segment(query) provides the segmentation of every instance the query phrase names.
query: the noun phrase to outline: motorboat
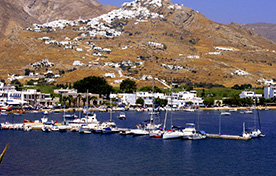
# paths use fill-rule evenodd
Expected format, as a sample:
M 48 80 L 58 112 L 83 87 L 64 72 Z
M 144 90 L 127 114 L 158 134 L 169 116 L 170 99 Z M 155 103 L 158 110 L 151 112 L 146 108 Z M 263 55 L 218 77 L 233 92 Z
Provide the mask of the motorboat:
M 131 130 L 129 129 L 123 129 L 125 130 L 120 130 L 119 134 L 122 135 L 132 135 L 133 134 Z
M 51 130 L 51 131 L 55 132 L 59 131 L 59 129 L 58 125 L 52 125 Z
M 228 112 L 224 111 L 226 112 L 221 112 L 220 115 L 225 116 L 231 116 L 231 114 L 232 113 Z
M 58 125 L 58 131 L 61 132 L 67 132 L 67 126 L 65 125 Z
M 206 137 L 206 133 L 204 131 L 200 132 L 201 131 L 196 131 L 195 126 L 195 124 L 193 123 L 187 123 L 186 126 L 186 128 L 182 130 L 183 134 L 182 139 L 196 140 L 201 139 L 205 139 Z
M 149 136 L 155 138 L 161 138 L 163 136 L 164 132 L 163 130 L 160 129 L 156 130 L 150 131 Z
M 148 133 L 150 132 L 144 129 L 131 129 L 131 134 L 132 132 L 134 136 L 146 135 L 150 134 Z
M 50 132 L 51 130 L 52 129 L 48 126 L 45 125 L 40 129 L 44 132 Z
M 118 119 L 122 120 L 126 120 L 126 116 L 124 112 L 121 112 L 118 117 Z

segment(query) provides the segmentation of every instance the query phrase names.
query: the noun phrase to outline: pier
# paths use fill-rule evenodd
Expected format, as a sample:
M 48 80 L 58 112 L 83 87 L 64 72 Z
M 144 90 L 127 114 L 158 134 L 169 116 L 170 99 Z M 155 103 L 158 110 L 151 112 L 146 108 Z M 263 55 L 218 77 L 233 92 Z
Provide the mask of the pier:
M 213 134 L 206 134 L 207 138 L 223 139 L 227 139 L 238 140 L 249 140 L 252 138 L 250 137 L 244 137 L 236 135 L 227 135 Z

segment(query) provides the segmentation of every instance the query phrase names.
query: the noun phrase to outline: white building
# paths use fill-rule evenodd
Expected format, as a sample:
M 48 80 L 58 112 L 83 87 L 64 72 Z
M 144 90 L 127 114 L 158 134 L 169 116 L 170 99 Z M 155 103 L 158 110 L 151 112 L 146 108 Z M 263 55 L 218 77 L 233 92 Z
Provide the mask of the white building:
M 262 97 L 262 94 L 256 94 L 255 92 L 251 91 L 242 91 L 240 95 L 239 93 L 239 97 L 242 98 L 249 98 L 254 99 L 255 98 L 260 99 L 258 98 Z
M 264 87 L 264 98 L 267 99 L 272 98 L 276 96 L 276 86 L 272 85 L 268 87 Z
M 3 86 L 1 87 L 0 88 L 0 102 L 4 102 L 8 105 L 42 105 L 47 106 L 52 105 L 52 99 L 50 95 L 50 94 L 41 93 L 34 89 L 28 89 L 26 92 L 25 90 L 21 91 L 17 91 L 14 86 Z

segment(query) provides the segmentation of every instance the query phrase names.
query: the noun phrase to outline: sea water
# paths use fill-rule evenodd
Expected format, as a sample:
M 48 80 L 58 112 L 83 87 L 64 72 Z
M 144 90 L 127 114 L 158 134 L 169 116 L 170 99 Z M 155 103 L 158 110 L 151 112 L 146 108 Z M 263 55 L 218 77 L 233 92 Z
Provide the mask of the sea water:
M 266 137 L 254 139 L 248 141 L 217 139 L 209 139 L 194 141 L 182 140 L 178 139 L 174 140 L 163 140 L 159 138 L 149 138 L 149 136 L 124 136 L 117 134 L 82 134 L 68 131 L 63 133 L 56 132 L 28 131 L 30 132 L 5 130 L 0 131 L 0 150 L 3 150 L 6 144 L 10 144 L 0 168 L 0 175 L 106 175 L 205 175 L 275 175 L 276 169 L 274 165 L 276 158 L 276 132 L 275 128 L 276 120 L 276 110 L 270 110 L 268 111 L 260 111 L 262 130 Z M 214 134 L 219 134 L 219 120 L 221 117 L 221 133 L 226 134 L 240 135 L 242 132 L 242 125 L 244 121 L 248 129 L 255 126 L 255 114 L 242 114 L 238 111 L 232 112 L 231 116 L 220 116 L 218 111 L 177 112 L 169 112 L 166 127 L 173 125 L 185 127 L 185 124 L 191 122 L 196 124 L 196 128 Z M 127 120 L 122 120 L 118 119 L 119 112 L 112 113 L 113 119 L 119 128 L 135 128 L 137 124 L 149 119 L 150 115 L 146 112 L 136 112 L 126 111 Z M 25 113 L 21 116 L 0 116 L 0 122 L 23 122 L 23 119 L 34 120 L 38 120 L 44 115 L 38 114 Z M 108 121 L 111 115 L 106 112 L 96 112 L 99 121 Z M 47 119 L 63 121 L 63 113 L 50 113 Z M 164 122 L 165 112 L 160 112 L 160 121 Z

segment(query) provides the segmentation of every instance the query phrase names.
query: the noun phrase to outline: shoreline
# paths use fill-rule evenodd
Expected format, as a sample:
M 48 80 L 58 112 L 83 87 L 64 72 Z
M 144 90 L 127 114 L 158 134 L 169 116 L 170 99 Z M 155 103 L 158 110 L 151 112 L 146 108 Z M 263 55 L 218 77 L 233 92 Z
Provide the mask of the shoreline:
M 248 110 L 254 108 L 252 107 L 200 107 L 197 109 L 194 110 L 212 111 L 221 111 L 238 110 Z M 55 113 L 59 113 L 64 112 L 64 110 L 64 109 L 43 109 L 41 110 L 36 110 L 18 111 L 14 110 L 10 111 L 6 111 L 6 113 L 43 113 L 47 111 L 48 112 Z M 69 108 L 65 110 L 65 112 L 76 112 L 82 111 L 85 109 L 83 108 Z M 258 106 L 257 109 L 261 110 L 272 109 L 276 109 L 276 106 Z M 104 112 L 108 112 L 108 110 L 99 108 L 89 108 L 88 111 Z M 172 110 L 175 111 L 185 111 L 185 109 L 181 109 L 179 110 Z M 130 107 L 129 111 L 136 111 L 135 109 L 131 109 Z M 113 110 L 114 112 L 118 111 L 119 112 L 123 110 Z M 136 112 L 140 112 L 142 111 L 138 111 Z M 144 111 L 147 112 L 149 111 Z

